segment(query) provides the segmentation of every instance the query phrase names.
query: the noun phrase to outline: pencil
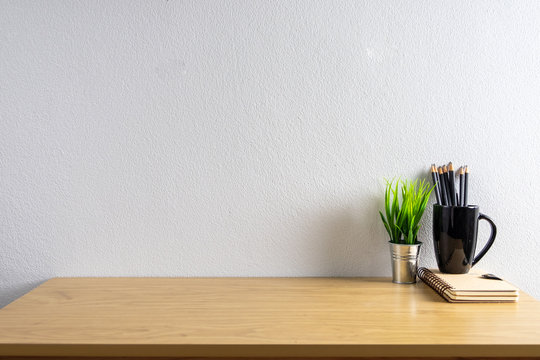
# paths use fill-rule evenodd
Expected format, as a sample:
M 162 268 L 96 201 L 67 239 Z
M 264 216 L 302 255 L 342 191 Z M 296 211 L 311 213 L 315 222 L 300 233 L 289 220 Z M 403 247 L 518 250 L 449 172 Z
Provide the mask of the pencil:
M 431 172 L 433 183 L 433 184 L 435 187 L 435 193 L 437 201 L 438 204 L 441 205 L 440 186 L 438 177 L 438 173 L 435 164 L 432 164 L 431 167 Z
M 463 167 L 460 167 L 458 171 L 459 177 L 460 188 L 459 189 L 459 194 L 460 206 L 465 206 L 464 201 L 464 172 Z
M 446 187 L 445 180 L 445 176 L 444 176 L 442 167 L 439 167 L 438 170 L 439 177 L 439 181 L 441 186 L 441 195 L 442 205 L 448 205 Z
M 452 162 L 450 162 L 448 166 L 448 170 L 449 184 L 451 196 L 452 205 L 457 206 L 458 204 L 456 198 L 455 176 L 454 169 Z
M 446 165 L 443 165 L 443 173 L 446 190 L 447 200 L 447 205 L 449 206 L 453 206 L 452 196 L 450 186 L 449 176 L 448 173 L 448 169 Z
M 468 186 L 469 170 L 467 165 L 465 166 L 464 183 L 464 193 L 463 198 L 464 196 L 463 206 L 468 206 Z

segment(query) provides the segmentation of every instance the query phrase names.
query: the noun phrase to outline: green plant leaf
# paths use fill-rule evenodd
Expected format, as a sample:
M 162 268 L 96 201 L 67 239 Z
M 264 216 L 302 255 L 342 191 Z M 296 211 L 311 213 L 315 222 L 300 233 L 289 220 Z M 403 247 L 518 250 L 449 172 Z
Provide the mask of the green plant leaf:
M 392 233 L 390 228 L 381 211 L 379 211 L 379 213 L 383 222 L 384 225 L 390 237 L 391 240 L 392 238 Z
M 413 181 L 405 180 L 395 179 L 391 181 L 386 181 L 385 198 L 385 218 L 383 213 L 379 212 L 384 225 L 389 235 L 392 242 L 398 243 L 402 241 L 408 244 L 412 244 L 416 243 L 420 227 L 420 222 L 428 202 L 431 194 L 435 187 L 430 184 L 426 179 L 417 179 Z

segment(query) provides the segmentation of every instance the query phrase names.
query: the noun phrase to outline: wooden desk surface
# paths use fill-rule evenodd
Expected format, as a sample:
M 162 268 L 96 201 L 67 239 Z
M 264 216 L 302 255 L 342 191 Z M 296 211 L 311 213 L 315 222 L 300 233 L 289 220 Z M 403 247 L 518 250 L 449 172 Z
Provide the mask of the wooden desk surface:
M 307 356 L 447 356 L 540 356 L 540 302 L 523 293 L 518 304 L 448 304 L 422 282 L 412 286 L 392 284 L 389 279 L 361 278 L 57 278 L 48 281 L 0 311 L 0 356 L 203 356 L 275 356 L 284 357 Z

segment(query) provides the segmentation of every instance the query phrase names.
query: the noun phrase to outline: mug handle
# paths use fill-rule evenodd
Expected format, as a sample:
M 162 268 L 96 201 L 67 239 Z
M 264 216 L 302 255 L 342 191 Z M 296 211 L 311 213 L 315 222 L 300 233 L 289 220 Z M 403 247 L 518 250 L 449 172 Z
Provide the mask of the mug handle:
M 479 215 L 479 220 L 485 220 L 490 224 L 491 228 L 491 233 L 490 237 L 487 242 L 487 243 L 477 256 L 474 259 L 472 265 L 473 266 L 484 256 L 493 244 L 497 233 L 497 229 L 496 226 L 491 218 L 481 213 Z

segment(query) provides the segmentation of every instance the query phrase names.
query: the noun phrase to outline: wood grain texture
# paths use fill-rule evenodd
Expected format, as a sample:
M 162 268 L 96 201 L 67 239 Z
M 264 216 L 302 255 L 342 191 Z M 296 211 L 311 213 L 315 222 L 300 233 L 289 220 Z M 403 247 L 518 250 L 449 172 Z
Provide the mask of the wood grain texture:
M 523 357 L 540 356 L 540 303 L 523 293 L 517 304 L 448 304 L 423 283 L 412 285 L 395 285 L 387 279 L 365 278 L 59 278 L 50 280 L 0 311 L 0 356 L 152 356 L 156 357 L 271 356 L 277 357 L 420 356 L 468 357 L 473 356 L 504 356 Z

